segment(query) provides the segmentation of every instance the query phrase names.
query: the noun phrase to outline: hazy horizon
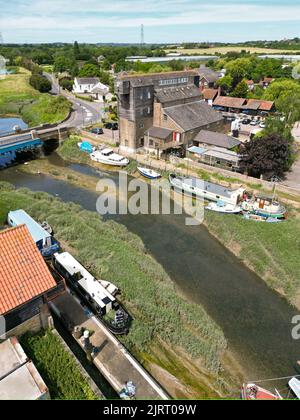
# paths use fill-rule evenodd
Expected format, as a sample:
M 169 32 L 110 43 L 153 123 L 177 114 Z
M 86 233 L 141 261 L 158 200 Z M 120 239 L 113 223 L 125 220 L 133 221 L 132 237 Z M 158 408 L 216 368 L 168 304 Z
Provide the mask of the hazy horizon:
M 8 1 L 0 0 L 1 9 L 0 28 L 5 43 L 51 43 L 62 42 L 68 43 L 76 41 L 90 43 L 126 43 L 135 44 L 140 42 L 140 26 L 144 23 L 145 43 L 220 42 L 237 43 L 252 40 L 275 40 L 300 36 L 300 0 L 288 0 L 284 2 L 277 0 L 247 0 L 243 1 L 233 0 L 215 0 L 211 2 L 204 0 L 149 0 L 145 3 L 139 0 L 116 0 L 111 4 L 101 0 L 75 0 L 71 3 L 66 0 L 14 0 Z

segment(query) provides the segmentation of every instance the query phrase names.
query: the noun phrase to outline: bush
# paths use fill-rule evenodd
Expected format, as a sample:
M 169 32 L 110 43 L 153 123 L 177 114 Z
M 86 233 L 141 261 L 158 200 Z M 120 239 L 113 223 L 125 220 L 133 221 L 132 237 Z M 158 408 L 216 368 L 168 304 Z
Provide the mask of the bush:
M 43 93 L 46 93 L 51 91 L 52 87 L 51 82 L 45 77 L 39 74 L 32 74 L 29 81 L 30 85 L 35 89 Z

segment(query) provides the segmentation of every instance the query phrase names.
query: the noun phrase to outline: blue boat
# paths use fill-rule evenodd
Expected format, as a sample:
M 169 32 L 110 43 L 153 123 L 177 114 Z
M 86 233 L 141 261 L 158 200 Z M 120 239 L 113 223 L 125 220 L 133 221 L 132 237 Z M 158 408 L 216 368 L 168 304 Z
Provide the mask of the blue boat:
M 13 227 L 21 225 L 26 225 L 31 235 L 43 257 L 47 259 L 52 257 L 56 252 L 60 251 L 60 245 L 58 241 L 48 232 L 44 229 L 33 219 L 23 210 L 18 210 L 9 212 L 8 217 L 8 224 Z
M 157 172 L 151 169 L 146 168 L 142 167 L 137 167 L 138 172 L 143 176 L 149 179 L 151 179 L 153 180 L 161 178 L 161 175 Z
M 78 145 L 81 151 L 83 151 L 89 154 L 91 154 L 94 150 L 93 146 L 88 142 L 87 141 L 83 141 L 85 142 L 78 143 Z

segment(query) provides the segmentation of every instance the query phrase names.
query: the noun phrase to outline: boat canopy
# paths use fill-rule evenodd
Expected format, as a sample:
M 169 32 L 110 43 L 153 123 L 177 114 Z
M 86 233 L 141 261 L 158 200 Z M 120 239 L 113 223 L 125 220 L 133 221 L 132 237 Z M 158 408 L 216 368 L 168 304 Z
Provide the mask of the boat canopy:
M 8 215 L 8 221 L 11 226 L 13 226 L 26 225 L 34 241 L 37 243 L 40 241 L 43 241 L 43 243 L 46 243 L 47 238 L 51 238 L 51 234 L 49 233 L 44 229 L 33 219 L 23 210 L 18 210 L 14 211 L 10 211 Z
M 298 378 L 294 378 L 289 381 L 289 385 L 291 389 L 297 397 L 299 400 L 300 398 L 300 380 L 296 379 Z

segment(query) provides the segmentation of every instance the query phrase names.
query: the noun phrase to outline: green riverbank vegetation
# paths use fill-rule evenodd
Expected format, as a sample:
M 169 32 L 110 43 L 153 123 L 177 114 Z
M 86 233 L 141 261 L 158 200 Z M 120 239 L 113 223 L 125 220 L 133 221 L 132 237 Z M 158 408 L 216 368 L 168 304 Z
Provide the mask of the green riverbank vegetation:
M 84 378 L 73 360 L 63 347 L 58 338 L 49 330 L 35 335 L 28 333 L 22 336 L 20 341 L 27 355 L 34 363 L 49 389 L 51 399 L 60 400 L 96 400 L 97 398 Z
M 43 192 L 32 192 L 27 189 L 15 189 L 3 181 L 0 185 L 0 225 L 5 223 L 8 211 L 20 208 L 24 209 L 37 220 L 47 220 L 54 228 L 57 238 L 84 266 L 88 266 L 95 277 L 107 279 L 118 285 L 122 291 L 122 300 L 135 319 L 130 332 L 123 340 L 127 347 L 139 357 L 140 353 L 151 355 L 150 348 L 164 348 L 169 355 L 169 363 L 175 372 L 181 362 L 185 367 L 185 377 L 180 377 L 184 382 L 185 395 L 202 396 L 199 392 L 202 374 L 206 376 L 205 385 L 207 396 L 228 395 L 234 381 L 228 371 L 224 372 L 222 361 L 226 353 L 227 343 L 222 331 L 206 313 L 201 306 L 190 303 L 178 295 L 173 283 L 163 269 L 146 251 L 142 241 L 123 226 L 113 221 L 104 221 L 96 212 L 89 212 L 72 203 L 65 203 Z M 171 351 L 175 352 L 176 358 L 170 356 Z M 181 358 L 182 353 L 185 359 Z
M 41 93 L 36 90 L 29 84 L 30 74 L 28 70 L 21 68 L 18 74 L 7 75 L 5 79 L 0 80 L 0 115 L 10 115 L 19 116 L 30 126 L 34 126 L 47 123 L 54 123 L 65 119 L 68 115 L 71 109 L 71 105 L 69 101 L 62 97 L 55 97 L 45 93 Z

